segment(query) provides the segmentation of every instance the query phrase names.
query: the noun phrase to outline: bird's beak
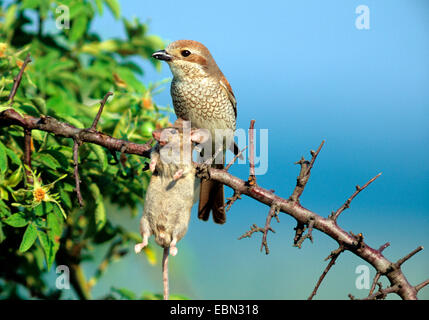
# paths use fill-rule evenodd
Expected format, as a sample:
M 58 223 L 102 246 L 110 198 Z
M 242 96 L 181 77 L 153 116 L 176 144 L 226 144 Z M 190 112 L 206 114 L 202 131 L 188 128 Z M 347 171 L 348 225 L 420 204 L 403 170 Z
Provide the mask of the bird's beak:
M 167 61 L 171 61 L 173 57 L 164 50 L 160 50 L 155 52 L 152 55 L 153 58 L 160 60 Z

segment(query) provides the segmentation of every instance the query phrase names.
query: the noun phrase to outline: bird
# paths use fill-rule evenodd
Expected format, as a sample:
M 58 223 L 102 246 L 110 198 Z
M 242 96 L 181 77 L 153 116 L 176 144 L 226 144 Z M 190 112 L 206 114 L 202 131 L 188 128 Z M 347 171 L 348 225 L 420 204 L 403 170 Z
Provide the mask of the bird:
M 176 116 L 191 122 L 192 127 L 207 129 L 215 138 L 215 129 L 227 130 L 228 135 L 232 135 L 236 128 L 237 110 L 237 102 L 230 84 L 218 66 L 208 49 L 202 43 L 192 40 L 178 40 L 169 44 L 165 49 L 154 52 L 151 57 L 167 63 L 173 75 L 170 91 Z M 223 224 L 227 221 L 224 206 L 224 184 L 202 177 L 200 185 L 198 216 L 202 220 L 207 221 L 212 210 L 214 223 Z M 239 150 L 236 143 L 228 146 L 224 145 L 220 160 L 211 166 L 219 169 L 224 168 L 224 161 L 226 148 L 230 148 L 237 155 Z M 212 152 L 216 151 L 213 147 Z

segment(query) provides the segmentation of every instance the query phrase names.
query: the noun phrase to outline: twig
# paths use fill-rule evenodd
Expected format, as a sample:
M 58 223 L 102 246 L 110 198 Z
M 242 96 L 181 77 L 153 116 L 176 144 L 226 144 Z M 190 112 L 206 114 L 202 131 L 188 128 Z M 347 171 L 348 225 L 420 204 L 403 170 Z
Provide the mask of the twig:
M 31 160 L 32 148 L 32 134 L 31 130 L 25 128 L 24 133 L 24 164 L 30 169 L 32 168 Z M 33 183 L 33 177 L 32 172 L 26 169 L 25 170 L 28 185 Z
M 306 175 L 309 175 L 312 168 L 316 159 L 322 148 L 325 142 L 325 140 L 323 140 L 316 151 L 311 150 L 310 152 L 312 156 L 312 158 L 309 165 L 307 170 Z
M 250 228 L 250 230 L 246 232 L 237 239 L 240 240 L 244 238 L 249 238 L 256 232 L 264 232 L 264 228 L 259 227 L 255 224 L 253 224 Z
M 372 285 L 369 292 L 368 296 L 371 296 L 373 293 L 375 289 L 376 284 L 377 284 L 379 279 L 381 275 L 381 273 L 379 272 L 377 272 L 373 280 Z
M 278 218 L 279 208 L 277 204 L 273 203 L 270 208 L 269 212 L 267 216 L 265 225 L 261 244 L 260 251 L 265 247 L 265 252 L 268 256 L 269 253 L 269 249 L 267 241 L 267 237 L 268 231 L 275 233 L 271 226 L 271 221 L 273 217 L 276 217 L 277 221 L 278 222 L 279 222 Z
M 310 220 L 308 224 L 308 229 L 307 234 L 303 235 L 304 232 L 306 228 L 305 228 L 304 224 L 299 224 L 299 222 L 296 228 L 295 227 L 296 232 L 294 240 L 294 244 L 293 246 L 300 248 L 301 248 L 303 241 L 308 238 L 313 244 L 312 230 L 313 232 L 314 223 L 314 219 L 309 218 L 311 219 Z
M 317 157 L 321 150 L 323 146 L 325 141 L 323 140 L 316 151 L 311 150 L 310 152 L 312 157 L 313 158 L 309 161 L 303 157 L 297 162 L 294 164 L 300 164 L 301 168 L 297 181 L 296 186 L 292 194 L 289 199 L 291 201 L 299 204 L 299 199 L 302 194 L 311 174 L 311 170 Z
M 254 137 L 254 128 L 255 120 L 251 120 L 249 130 L 249 171 L 248 186 L 252 187 L 256 185 L 255 166 L 255 158 Z
M 238 154 L 234 156 L 234 157 L 228 164 L 225 168 L 224 170 L 226 171 L 230 170 L 229 169 L 242 154 L 247 148 L 249 146 L 245 146 Z
M 331 253 L 325 260 L 331 259 L 327 266 L 324 270 L 317 283 L 311 294 L 308 299 L 308 300 L 312 300 L 313 298 L 316 294 L 319 287 L 326 275 L 334 264 L 339 256 L 345 249 L 344 247 L 340 246 L 339 248 L 331 252 Z
M 423 246 L 420 246 L 408 254 L 404 257 L 398 260 L 395 264 L 396 267 L 400 267 L 402 264 L 408 260 L 417 253 L 421 251 L 423 248 Z
M 210 166 L 215 160 L 223 150 L 223 146 L 221 145 L 214 153 L 213 155 L 205 160 L 203 164 L 205 166 Z
M 260 250 L 261 252 L 263 248 L 265 248 L 265 252 L 268 256 L 269 252 L 269 249 L 267 241 L 267 235 L 269 231 L 275 233 L 271 226 L 271 221 L 273 217 L 276 217 L 277 222 L 279 222 L 278 216 L 277 216 L 279 212 L 279 207 L 277 203 L 273 203 L 270 208 L 269 212 L 267 216 L 264 228 L 259 227 L 255 224 L 252 225 L 249 231 L 245 232 L 243 235 L 238 238 L 238 240 L 248 237 L 250 238 L 255 232 L 260 232 L 263 234 L 261 244 Z
M 386 243 L 381 246 L 380 247 L 378 250 L 381 254 L 386 248 L 390 246 L 390 243 L 388 242 Z
M 113 93 L 111 92 L 107 92 L 103 99 L 100 103 L 100 106 L 97 114 L 90 128 L 88 129 L 91 131 L 96 131 L 96 129 L 98 122 L 100 118 L 105 105 L 109 96 L 113 95 Z
M 27 64 L 31 62 L 31 58 L 29 53 L 28 53 L 18 74 L 14 79 L 13 87 L 12 88 L 9 96 L 8 99 L 10 101 L 10 105 L 12 105 L 15 96 L 17 92 L 17 90 L 21 82 L 25 68 L 26 68 Z
M 356 240 L 353 243 L 350 247 L 354 250 L 361 249 L 364 245 L 364 237 L 362 233 L 357 234 L 357 235 L 350 231 L 350 235 Z
M 75 189 L 80 207 L 83 207 L 83 201 L 80 189 L 80 182 L 78 164 L 78 154 L 79 142 L 75 139 L 74 138 L 73 153 L 74 168 L 75 184 L 76 185 Z
M 429 284 L 429 279 L 426 280 L 419 284 L 414 287 L 417 292 L 419 291 L 427 285 Z
M 387 289 L 382 289 L 382 287 L 381 283 L 377 283 L 379 286 L 379 290 L 375 293 L 363 299 L 363 300 L 367 300 L 384 299 L 388 294 L 393 293 L 397 293 L 399 289 L 399 287 L 398 285 L 394 285 L 386 288 Z
M 226 209 L 226 211 L 230 211 L 229 210 L 236 200 L 241 199 L 241 193 L 240 193 L 235 190 L 234 189 L 234 193 L 232 197 L 227 198 L 228 201 L 227 202 L 225 205 Z
M 367 187 L 381 175 L 383 173 L 380 173 L 378 174 L 361 187 L 358 185 L 356 186 L 356 190 L 349 199 L 347 199 L 345 203 L 335 212 L 332 212 L 330 216 L 328 217 L 334 221 L 336 221 L 339 215 L 346 209 L 350 207 L 350 204 L 353 199 L 363 190 Z

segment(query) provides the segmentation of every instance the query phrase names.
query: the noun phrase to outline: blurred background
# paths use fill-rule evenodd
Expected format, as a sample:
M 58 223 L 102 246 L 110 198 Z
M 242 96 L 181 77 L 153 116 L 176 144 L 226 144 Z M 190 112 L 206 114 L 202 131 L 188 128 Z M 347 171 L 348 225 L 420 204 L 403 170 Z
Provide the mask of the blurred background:
M 128 19 L 137 17 L 149 25 L 149 33 L 157 35 L 168 42 L 180 39 L 194 39 L 206 45 L 230 83 L 238 102 L 238 128 L 247 129 L 251 119 L 256 119 L 256 128 L 269 130 L 268 172 L 257 177 L 258 184 L 287 199 L 294 188 L 300 167 L 293 163 L 326 140 L 301 200 L 303 206 L 323 216 L 327 216 L 340 207 L 354 191 L 357 184 L 361 185 L 381 171 L 383 175 L 359 195 L 339 218 L 339 225 L 347 231 L 363 234 L 366 242 L 375 249 L 389 241 L 391 245 L 383 252 L 387 258 L 396 261 L 420 245 L 429 248 L 429 7 L 427 0 L 329 1 L 220 1 L 202 3 L 198 1 L 129 1 L 121 1 L 121 14 Z M 222 226 L 198 220 L 194 206 L 188 233 L 178 246 L 178 256 L 170 258 L 170 289 L 172 294 L 179 294 L 194 299 L 307 299 L 327 263 L 323 260 L 338 246 L 333 240 L 317 231 L 313 233 L 314 243 L 305 240 L 301 249 L 293 247 L 295 221 L 287 215 L 280 213 L 280 223 L 273 221 L 272 226 L 276 232 L 268 235 L 270 255 L 260 251 L 261 234 L 237 240 L 253 224 L 263 225 L 269 208 L 251 199 L 245 197 L 235 203 L 227 214 L 227 223 Z M 154 247 L 158 259 L 154 266 L 141 255 L 129 254 L 108 268 L 103 278 L 93 287 L 93 297 L 101 296 L 112 287 L 125 287 L 135 292 L 161 292 L 161 248 Z M 359 275 L 354 272 L 359 265 L 368 265 L 371 282 L 376 273 L 368 264 L 349 253 L 343 253 L 318 290 L 317 299 L 348 299 L 349 292 L 359 298 L 367 295 L 369 290 L 359 290 L 354 283 Z M 159 71 L 149 61 L 135 58 L 144 71 L 140 79 L 145 83 L 164 81 L 154 99 L 158 105 L 173 106 L 169 92 L 171 72 L 165 63 Z M 403 265 L 402 269 L 410 282 L 415 285 L 428 278 L 429 252 L 425 249 Z M 104 39 L 125 37 L 125 31 L 108 10 L 96 18 L 91 27 Z M 141 210 L 135 218 L 113 205 L 107 205 L 107 214 L 113 223 L 137 233 Z M 355 22 L 359 15 L 354 11 L 362 3 L 370 9 L 370 29 L 357 29 Z M 93 273 L 108 247 L 100 246 L 94 260 L 83 264 L 87 274 Z M 229 172 L 247 180 L 248 166 L 235 164 Z M 429 286 L 419 292 L 419 299 L 429 299 Z M 71 290 L 64 292 L 62 298 L 77 298 Z M 52 272 L 45 277 L 54 281 L 56 274 Z M 233 191 L 226 188 L 227 197 Z

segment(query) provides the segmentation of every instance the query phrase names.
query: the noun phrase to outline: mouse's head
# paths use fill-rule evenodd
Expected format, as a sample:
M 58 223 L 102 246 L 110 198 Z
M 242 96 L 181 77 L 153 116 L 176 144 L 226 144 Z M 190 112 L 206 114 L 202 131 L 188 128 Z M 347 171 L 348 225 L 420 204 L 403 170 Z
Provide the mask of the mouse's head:
M 205 129 L 191 128 L 190 122 L 179 118 L 175 122 L 172 127 L 165 128 L 154 130 L 152 133 L 153 138 L 158 142 L 160 146 L 164 146 L 168 144 L 177 144 L 182 146 L 184 142 L 190 143 L 194 142 L 198 144 L 204 143 L 208 141 L 210 137 L 210 132 Z

